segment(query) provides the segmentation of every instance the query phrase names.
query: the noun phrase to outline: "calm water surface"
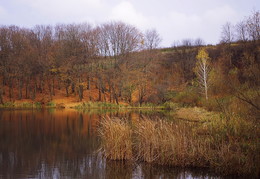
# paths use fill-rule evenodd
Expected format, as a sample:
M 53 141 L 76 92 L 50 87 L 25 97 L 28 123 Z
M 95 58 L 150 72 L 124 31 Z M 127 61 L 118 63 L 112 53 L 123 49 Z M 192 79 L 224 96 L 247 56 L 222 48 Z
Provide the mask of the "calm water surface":
M 87 178 L 95 179 L 104 178 L 110 179 L 135 178 L 216 178 L 209 174 L 204 170 L 193 170 L 174 168 L 156 166 L 143 163 L 111 161 L 107 161 L 97 152 L 100 140 L 97 135 L 98 122 L 104 119 L 105 116 L 126 118 L 130 120 L 135 120 L 147 116 L 168 116 L 171 114 L 164 114 L 160 112 L 134 111 L 129 112 L 107 111 L 88 111 L 80 112 L 73 110 L 42 110 L 38 111 L 26 110 L 0 110 L 0 178 L 6 179 L 11 178 Z

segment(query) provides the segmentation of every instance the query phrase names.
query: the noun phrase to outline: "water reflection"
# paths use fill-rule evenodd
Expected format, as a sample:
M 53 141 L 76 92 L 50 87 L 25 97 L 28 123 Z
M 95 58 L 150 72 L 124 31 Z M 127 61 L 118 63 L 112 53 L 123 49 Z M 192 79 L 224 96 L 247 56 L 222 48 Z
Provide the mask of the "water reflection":
M 103 120 L 103 116 L 120 117 L 134 120 L 148 116 L 159 116 L 166 115 L 160 112 L 131 111 L 133 112 L 121 111 L 100 111 L 98 110 L 78 112 L 74 110 L 56 110 L 52 111 L 44 110 L 37 111 L 15 110 L 2 110 L 0 113 L 0 178 L 121 178 L 205 178 L 209 178 L 209 174 L 199 172 L 173 168 L 154 166 L 148 164 L 132 162 L 126 162 L 106 161 L 97 151 L 99 144 L 99 140 L 97 133 L 98 121 Z

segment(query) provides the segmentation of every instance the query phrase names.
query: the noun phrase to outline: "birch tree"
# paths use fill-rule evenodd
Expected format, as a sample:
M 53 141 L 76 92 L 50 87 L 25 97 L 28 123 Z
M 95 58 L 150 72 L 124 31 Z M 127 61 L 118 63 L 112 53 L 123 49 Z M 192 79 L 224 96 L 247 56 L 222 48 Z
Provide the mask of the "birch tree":
M 203 48 L 201 49 L 200 49 L 196 57 L 197 59 L 197 61 L 195 71 L 198 78 L 198 80 L 199 84 L 203 91 L 203 92 L 205 95 L 206 100 L 208 100 L 208 96 L 209 80 L 209 74 L 211 70 L 209 62 L 210 58 L 209 58 L 208 54 L 204 48 Z

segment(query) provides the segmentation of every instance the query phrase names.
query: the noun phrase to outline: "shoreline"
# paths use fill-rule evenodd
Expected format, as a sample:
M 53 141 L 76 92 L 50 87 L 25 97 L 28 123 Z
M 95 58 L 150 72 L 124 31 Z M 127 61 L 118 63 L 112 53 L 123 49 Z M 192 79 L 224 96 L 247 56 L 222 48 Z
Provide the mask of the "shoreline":
M 178 104 L 174 103 L 171 103 L 175 106 L 173 107 L 169 107 L 164 104 L 159 105 L 148 103 L 150 104 L 145 104 L 141 106 L 138 105 L 134 106 L 123 104 L 118 104 L 106 102 L 84 102 L 64 103 L 56 103 L 52 101 L 46 104 L 42 104 L 39 102 L 20 102 L 14 101 L 16 102 L 7 102 L 3 104 L 0 104 L 0 109 L 47 109 L 51 108 L 58 109 L 75 109 L 79 110 L 92 109 L 135 109 L 154 110 L 152 109 L 161 110 L 172 110 L 177 108 Z

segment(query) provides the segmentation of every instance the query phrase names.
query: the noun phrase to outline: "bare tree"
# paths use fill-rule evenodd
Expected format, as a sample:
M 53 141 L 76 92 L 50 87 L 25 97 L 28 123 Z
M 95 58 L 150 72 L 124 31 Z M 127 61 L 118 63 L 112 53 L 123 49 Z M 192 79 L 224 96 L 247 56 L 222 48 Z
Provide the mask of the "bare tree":
M 233 25 L 229 22 L 226 23 L 226 24 L 222 26 L 221 38 L 221 42 L 230 44 L 234 39 Z
M 101 51 L 106 56 L 111 56 L 115 58 L 116 59 L 120 56 L 124 56 L 130 52 L 137 50 L 140 44 L 141 40 L 141 34 L 138 29 L 137 29 L 133 26 L 120 22 L 110 22 L 112 23 L 105 24 L 100 27 L 100 38 L 101 42 L 100 43 L 100 47 L 103 48 Z
M 191 39 L 186 38 L 188 39 L 183 39 L 181 43 L 183 44 L 181 45 L 185 47 L 189 47 L 193 46 L 193 40 Z
M 248 40 L 248 38 L 247 25 L 245 21 L 240 21 L 240 22 L 236 24 L 236 34 L 237 40 L 242 41 L 244 42 Z
M 198 38 L 194 40 L 194 45 L 199 47 L 205 45 L 205 43 L 203 39 L 202 38 Z
M 171 45 L 172 48 L 176 48 L 180 46 L 181 42 L 180 44 L 180 41 L 174 41 Z
M 251 40 L 255 41 L 260 40 L 260 11 L 254 11 L 252 15 L 252 16 L 249 17 L 247 21 L 247 27 L 248 33 L 250 37 Z
M 159 45 L 162 40 L 160 36 L 156 30 L 154 29 L 150 29 L 152 30 L 147 30 L 144 35 L 144 43 L 143 41 L 145 48 L 145 49 L 152 50 L 152 49 L 156 49 Z

